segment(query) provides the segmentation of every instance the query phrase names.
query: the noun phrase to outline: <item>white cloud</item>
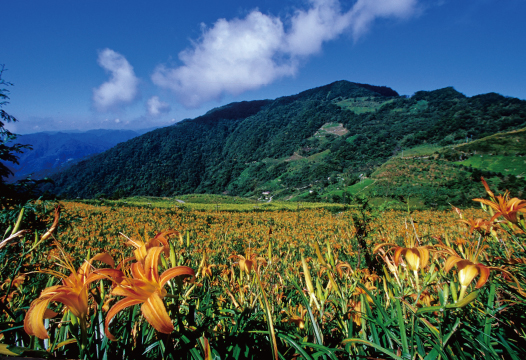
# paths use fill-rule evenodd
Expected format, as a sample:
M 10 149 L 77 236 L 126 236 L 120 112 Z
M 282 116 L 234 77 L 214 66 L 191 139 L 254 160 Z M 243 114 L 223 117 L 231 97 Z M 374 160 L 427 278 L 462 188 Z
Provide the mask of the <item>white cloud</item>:
M 168 103 L 160 101 L 159 97 L 157 96 L 153 96 L 147 101 L 147 105 L 148 113 L 153 116 L 159 116 L 160 114 L 169 112 L 171 109 Z
M 417 12 L 417 4 L 418 0 L 358 0 L 349 13 L 349 23 L 352 29 L 353 37 L 356 39 L 368 31 L 374 20 L 378 18 L 395 18 L 406 19 L 416 14 Z
M 219 98 L 224 93 L 237 94 L 269 84 L 279 78 L 296 75 L 302 59 L 321 51 L 323 43 L 335 39 L 347 30 L 356 39 L 365 34 L 376 18 L 407 18 L 414 15 L 418 0 L 357 0 L 347 12 L 342 11 L 339 0 L 311 0 L 307 10 L 298 10 L 288 19 L 286 27 L 280 18 L 264 14 L 257 10 L 252 10 L 245 18 L 232 20 L 220 19 L 210 28 L 204 27 L 202 36 L 192 47 L 183 51 L 179 55 L 182 65 L 174 69 L 160 64 L 152 74 L 152 81 L 158 86 L 172 90 L 186 107 L 197 107 L 205 102 Z
M 93 90 L 93 101 L 96 108 L 100 111 L 107 111 L 119 105 L 132 102 L 135 98 L 137 94 L 138 79 L 135 75 L 132 67 L 124 56 L 108 48 L 99 53 L 98 64 L 108 72 L 111 73 L 110 79 L 99 87 Z
M 321 50 L 323 42 L 334 39 L 340 35 L 349 25 L 349 19 L 347 15 L 342 14 L 338 0 L 318 0 L 312 2 L 312 7 L 307 11 L 300 10 L 295 13 L 291 20 L 291 29 L 285 38 L 287 50 L 292 56 L 307 56 L 317 53 Z
M 288 60 L 280 61 L 274 58 L 282 52 L 284 32 L 283 25 L 280 19 L 265 15 L 258 11 L 253 11 L 244 19 L 236 19 L 229 21 L 222 19 L 218 20 L 211 29 L 205 31 L 199 43 L 196 43 L 193 49 L 188 49 L 180 53 L 179 57 L 184 65 L 174 69 L 168 68 L 162 65 L 157 68 L 152 76 L 152 81 L 159 86 L 173 90 L 178 96 L 181 102 L 188 107 L 196 107 L 205 102 L 216 98 L 224 92 L 236 94 L 268 84 L 280 77 L 287 75 L 293 75 L 296 69 Z

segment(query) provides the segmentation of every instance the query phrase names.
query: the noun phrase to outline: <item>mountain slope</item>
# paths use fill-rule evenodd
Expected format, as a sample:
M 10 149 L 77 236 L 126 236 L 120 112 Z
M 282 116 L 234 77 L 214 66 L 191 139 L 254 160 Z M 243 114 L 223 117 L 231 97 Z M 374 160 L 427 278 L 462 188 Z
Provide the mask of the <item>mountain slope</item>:
M 128 140 L 139 135 L 139 133 L 131 130 L 104 130 L 100 129 L 83 132 L 43 132 L 17 136 L 17 142 L 24 144 L 28 144 L 32 146 L 32 150 L 25 150 L 19 157 L 19 164 L 10 164 L 8 165 L 14 174 L 6 180 L 10 182 L 26 178 L 30 175 L 35 179 L 42 178 L 64 169 L 89 156 L 109 149 L 117 144 Z
M 469 98 L 451 88 L 418 92 L 410 98 L 400 96 L 389 88 L 340 81 L 295 95 L 269 100 L 235 103 L 213 110 L 202 116 L 142 135 L 82 162 L 54 176 L 55 187 L 50 190 L 63 195 L 84 197 L 138 195 L 169 196 L 186 193 L 227 193 L 237 195 L 253 195 L 263 191 L 272 191 L 281 197 L 290 196 L 302 188 L 326 181 L 337 174 L 344 174 L 348 179 L 362 173 L 367 175 L 401 150 L 428 143 L 447 145 L 464 141 L 467 136 L 474 139 L 502 131 L 515 129 L 526 126 L 526 101 L 491 94 L 481 95 Z

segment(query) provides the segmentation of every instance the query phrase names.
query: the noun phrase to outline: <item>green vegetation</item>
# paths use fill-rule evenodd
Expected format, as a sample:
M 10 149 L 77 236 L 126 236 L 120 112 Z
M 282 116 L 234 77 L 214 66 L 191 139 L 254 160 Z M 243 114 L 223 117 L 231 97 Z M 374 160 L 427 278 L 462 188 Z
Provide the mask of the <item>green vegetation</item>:
M 37 187 L 47 180 L 38 180 L 26 179 L 18 181 L 15 183 L 7 183 L 6 179 L 13 174 L 10 168 L 13 164 L 18 164 L 18 155 L 25 149 L 30 149 L 30 146 L 22 144 L 16 142 L 18 135 L 11 132 L 4 126 L 8 123 L 13 123 L 18 120 L 3 109 L 9 103 L 9 90 L 6 88 L 13 85 L 2 78 L 5 69 L 4 65 L 0 65 L 0 225 L 2 233 L 7 235 L 9 228 L 3 224 L 8 224 L 15 223 L 17 220 L 24 221 L 37 231 L 44 229 L 47 224 L 47 216 L 53 209 L 53 205 L 47 202 L 40 202 L 37 204 L 33 201 L 37 196 Z M 41 196 L 40 199 L 45 199 L 47 196 Z
M 404 149 L 403 152 L 399 152 L 397 156 L 402 157 L 417 157 L 428 156 L 432 155 L 442 148 L 441 146 L 434 144 L 424 144 L 408 149 Z
M 526 126 L 526 101 L 490 94 L 467 97 L 451 88 L 418 92 L 410 98 L 399 96 L 390 89 L 342 81 L 294 95 L 271 100 L 235 103 L 211 111 L 193 120 L 186 120 L 172 126 L 156 130 L 122 144 L 68 169 L 54 177 L 55 185 L 45 189 L 69 198 L 120 198 L 136 196 L 176 197 L 186 194 L 224 194 L 258 199 L 264 191 L 275 199 L 346 202 L 347 196 L 338 192 L 359 182 L 360 173 L 366 178 L 394 157 L 414 158 L 431 156 L 444 176 L 453 173 L 454 181 L 431 178 L 427 180 L 420 174 L 408 176 L 415 181 L 394 185 L 379 181 L 365 190 L 374 195 L 396 198 L 415 190 L 425 203 L 434 204 L 430 194 L 437 194 L 443 207 L 449 202 L 460 205 L 469 203 L 459 192 L 466 190 L 465 196 L 470 196 L 472 183 L 486 171 L 486 177 L 496 177 L 496 185 L 511 183 L 515 186 L 514 179 L 503 179 L 505 175 L 522 173 L 518 165 L 508 172 L 496 167 L 477 169 L 473 159 L 470 168 L 450 163 L 467 159 L 470 151 L 501 141 L 499 137 L 483 139 L 495 134 L 519 129 Z M 348 104 L 366 106 L 375 111 L 355 112 Z M 503 156 L 518 155 L 520 151 L 511 146 L 508 153 L 498 153 Z M 502 148 L 514 141 L 512 137 L 504 137 Z M 413 175 L 419 163 L 408 170 Z
M 514 156 L 492 155 L 480 155 L 478 156 L 473 156 L 465 160 L 458 163 L 468 167 L 495 172 L 507 175 L 511 175 L 523 177 L 526 175 L 526 157 L 520 156 L 521 157 Z
M 18 164 L 18 154 L 22 153 L 23 149 L 29 148 L 29 146 L 15 142 L 17 135 L 9 131 L 4 125 L 16 122 L 16 118 L 5 111 L 3 107 L 9 104 L 9 91 L 6 87 L 14 85 L 2 78 L 6 66 L 0 64 L 0 211 L 15 205 L 18 205 L 25 202 L 27 196 L 32 192 L 26 189 L 33 184 L 28 182 L 16 184 L 6 184 L 6 178 L 13 174 L 8 165 L 9 164 Z
M 519 130 L 496 134 L 480 139 L 456 146 L 454 150 L 467 154 L 475 154 L 510 155 L 526 155 L 526 129 L 521 129 Z
M 505 175 L 511 175 L 523 177 L 526 173 L 526 134 L 526 129 L 497 134 L 439 151 L 441 157 L 475 169 L 496 172 Z
M 141 197 L 141 196 L 126 198 L 118 200 L 101 199 L 97 200 L 77 200 L 80 202 L 96 205 L 101 205 L 113 207 L 139 207 L 169 209 L 182 209 L 190 211 L 236 211 L 236 212 L 293 210 L 304 209 L 324 209 L 332 211 L 339 211 L 345 209 L 345 206 L 335 203 L 308 202 L 304 202 L 276 201 L 263 197 L 259 200 L 253 200 L 244 198 L 205 194 L 207 195 L 185 195 L 175 198 Z M 301 201 L 301 197 L 297 200 Z M 181 199 L 185 199 L 184 203 Z
M 360 193 L 375 183 L 375 180 L 367 178 L 349 187 L 348 190 L 350 194 L 355 195 Z
M 2 192 L 4 192 L 4 178 L 5 178 L 13 173 L 4 162 L 17 163 L 17 154 L 21 153 L 25 146 L 20 144 L 11 144 L 16 139 L 17 135 L 10 132 L 5 126 L 8 123 L 16 122 L 17 119 L 2 109 L 5 105 L 9 104 L 9 91 L 7 87 L 12 85 L 11 83 L 4 80 L 2 76 L 5 69 L 4 65 L 0 65 L 0 161 L 0 184 L 2 187 Z
M 361 98 L 353 98 L 341 100 L 334 103 L 342 108 L 342 109 L 351 111 L 357 114 L 362 114 L 367 113 L 374 112 L 382 106 L 392 101 L 393 100 L 386 100 L 382 97 L 378 98 L 365 97 Z

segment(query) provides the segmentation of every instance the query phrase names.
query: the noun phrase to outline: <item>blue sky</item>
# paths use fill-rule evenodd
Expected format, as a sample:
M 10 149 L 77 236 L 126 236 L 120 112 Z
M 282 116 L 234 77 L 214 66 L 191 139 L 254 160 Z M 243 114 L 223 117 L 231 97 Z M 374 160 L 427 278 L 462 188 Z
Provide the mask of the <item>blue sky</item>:
M 388 86 L 402 94 L 410 95 L 419 90 L 431 90 L 451 86 L 468 96 L 491 92 L 526 99 L 526 40 L 526 0 L 365 0 L 345 1 L 329 0 L 207 1 L 67 0 L 1 0 L 0 5 L 2 16 L 0 63 L 5 65 L 4 79 L 15 84 L 10 89 L 10 104 L 3 109 L 20 120 L 9 128 L 18 133 L 59 130 L 109 128 L 134 129 L 161 126 L 200 115 L 213 108 L 234 101 L 274 98 L 293 94 L 342 79 L 361 83 Z

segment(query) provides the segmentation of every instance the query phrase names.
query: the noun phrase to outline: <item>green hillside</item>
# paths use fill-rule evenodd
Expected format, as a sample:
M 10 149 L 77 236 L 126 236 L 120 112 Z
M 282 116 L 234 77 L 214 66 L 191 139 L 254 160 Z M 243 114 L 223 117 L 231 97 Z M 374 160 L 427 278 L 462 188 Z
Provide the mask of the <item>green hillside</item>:
M 440 147 L 433 145 L 422 145 L 404 151 L 404 156 L 393 157 L 377 169 L 370 178 L 350 187 L 348 191 L 353 192 L 368 181 L 365 191 L 369 196 L 392 199 L 415 198 L 425 205 L 438 206 L 446 206 L 450 204 L 457 206 L 469 205 L 472 198 L 484 196 L 484 190 L 480 185 L 480 177 L 484 176 L 494 189 L 501 191 L 509 190 L 515 194 L 522 194 L 526 188 L 526 182 L 523 177 L 526 172 L 525 160 L 521 154 L 525 149 L 524 144 L 526 129 L 492 135 L 472 142 L 454 146 Z M 455 162 L 461 157 L 465 160 Z
M 463 161 L 457 163 L 476 169 L 486 170 L 500 173 L 506 175 L 510 175 L 522 177 L 526 176 L 526 157 L 520 156 L 486 155 L 473 156 Z
M 521 156 L 526 155 L 526 129 L 521 129 L 519 130 L 496 134 L 477 140 L 455 146 L 454 150 L 468 154 L 477 154 L 508 155 Z
M 500 173 L 504 175 L 513 175 L 523 177 L 526 175 L 526 129 L 497 134 L 446 149 L 442 150 L 443 157 L 474 169 L 487 170 Z
M 54 176 L 55 185 L 46 189 L 63 196 L 77 198 L 143 196 L 179 196 L 183 194 L 209 193 L 258 198 L 265 193 L 274 198 L 308 201 L 327 200 L 341 201 L 348 195 L 342 192 L 382 191 L 385 195 L 394 188 L 378 181 L 364 189 L 360 189 L 359 176 L 368 177 L 393 157 L 429 156 L 439 148 L 459 145 L 468 139 L 475 140 L 504 131 L 516 130 L 526 126 L 526 101 L 490 94 L 467 97 L 451 88 L 418 92 L 411 97 L 400 96 L 390 88 L 340 81 L 291 96 L 270 100 L 235 103 L 215 109 L 200 117 L 147 133 L 115 147 Z M 451 162 L 460 160 L 443 153 L 439 161 L 461 168 Z M 458 178 L 470 178 L 473 171 L 468 168 L 459 172 Z M 450 183 L 430 185 L 443 187 Z M 417 181 L 424 181 L 422 177 L 417 177 Z

